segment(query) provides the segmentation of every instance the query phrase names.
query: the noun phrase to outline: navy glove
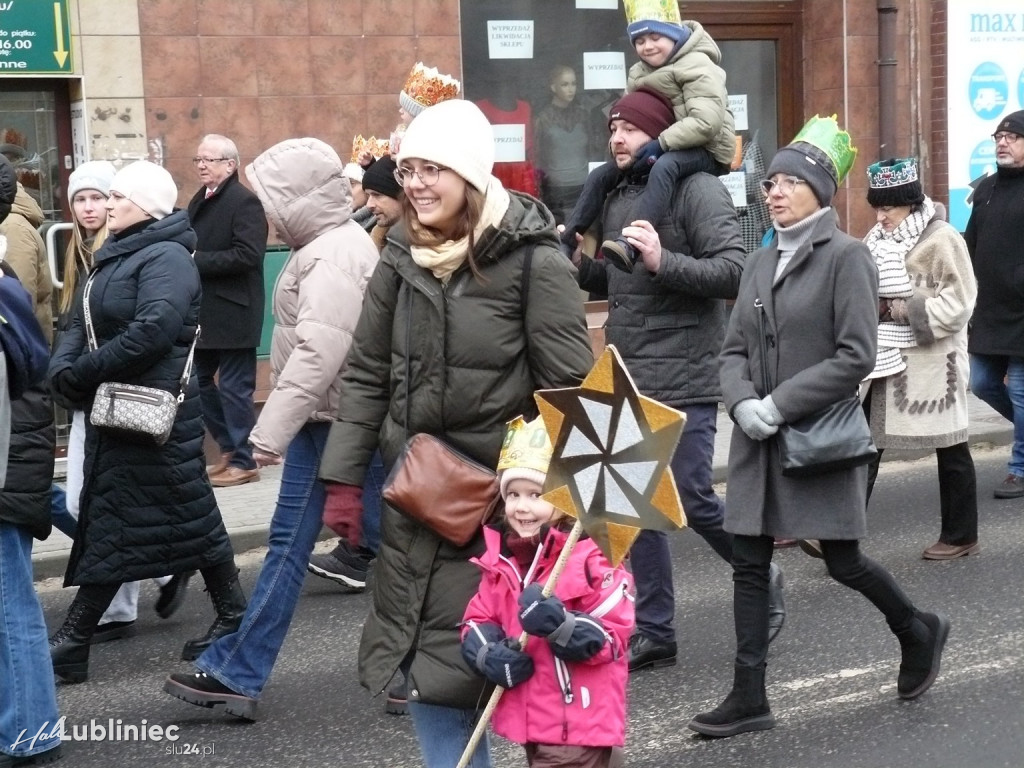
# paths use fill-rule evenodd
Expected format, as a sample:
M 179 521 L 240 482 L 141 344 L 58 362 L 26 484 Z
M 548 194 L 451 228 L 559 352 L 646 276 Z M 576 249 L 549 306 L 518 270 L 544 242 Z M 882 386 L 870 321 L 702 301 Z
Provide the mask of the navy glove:
M 72 372 L 71 367 L 66 367 L 57 372 L 51 380 L 51 389 L 62 398 L 77 409 L 79 409 L 88 404 L 91 394 L 86 387 L 82 386 Z
M 497 625 L 490 623 L 478 624 L 471 622 L 470 628 L 462 642 L 461 650 L 463 657 L 469 666 L 490 681 L 504 688 L 512 688 L 530 678 L 534 672 L 533 659 L 519 648 L 519 644 L 511 638 L 506 637 L 502 629 Z
M 542 637 L 547 637 L 558 630 L 566 620 L 566 611 L 563 603 L 555 596 L 544 598 L 542 594 L 542 586 L 536 582 L 526 587 L 520 595 L 518 599 L 520 623 L 524 631 L 531 635 Z
M 635 156 L 634 166 L 653 165 L 664 152 L 658 139 L 654 139 L 643 146 L 638 150 Z
M 566 661 L 585 661 L 600 651 L 606 641 L 606 633 L 598 620 L 585 613 L 566 610 L 563 603 L 556 597 L 543 598 L 541 585 L 534 583 L 525 588 L 519 598 L 520 613 L 519 617 L 521 625 L 528 634 L 546 638 L 554 655 Z

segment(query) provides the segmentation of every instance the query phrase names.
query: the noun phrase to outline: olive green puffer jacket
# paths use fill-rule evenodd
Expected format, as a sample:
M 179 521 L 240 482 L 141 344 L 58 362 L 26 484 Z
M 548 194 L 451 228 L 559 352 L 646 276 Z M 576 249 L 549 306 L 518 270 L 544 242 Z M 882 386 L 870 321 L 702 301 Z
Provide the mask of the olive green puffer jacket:
M 474 252 L 483 279 L 476 279 L 465 264 L 445 286 L 429 272 L 414 263 L 400 227 L 392 229 L 378 267 L 369 283 L 342 383 L 338 421 L 333 425 L 321 466 L 321 479 L 361 486 L 366 465 L 379 443 L 386 468 L 392 466 L 408 435 L 418 432 L 434 434 L 487 467 L 495 467 L 508 419 L 536 410 L 532 396 L 537 389 L 577 386 L 593 364 L 582 303 L 571 264 L 559 253 L 551 214 L 532 197 L 512 192 L 510 205 L 499 227 L 485 230 Z M 460 659 L 458 623 L 479 581 L 479 571 L 468 559 L 484 551 L 480 534 L 465 548 L 456 548 L 386 505 L 382 506 L 381 545 L 376 564 L 373 607 L 364 628 L 359 656 L 360 682 L 374 693 L 382 691 L 408 652 L 414 650 L 410 679 L 410 697 L 416 701 L 468 708 L 478 705 L 484 682 Z M 532 253 L 525 313 L 521 291 L 525 255 Z

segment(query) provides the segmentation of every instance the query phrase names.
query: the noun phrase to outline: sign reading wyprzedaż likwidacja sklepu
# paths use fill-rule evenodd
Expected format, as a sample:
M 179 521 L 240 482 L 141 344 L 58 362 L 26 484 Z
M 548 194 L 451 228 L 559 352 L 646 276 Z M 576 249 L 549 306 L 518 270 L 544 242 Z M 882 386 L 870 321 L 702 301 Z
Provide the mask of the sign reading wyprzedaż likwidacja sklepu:
M 0 0 L 0 76 L 14 74 L 56 74 L 73 72 L 68 0 Z

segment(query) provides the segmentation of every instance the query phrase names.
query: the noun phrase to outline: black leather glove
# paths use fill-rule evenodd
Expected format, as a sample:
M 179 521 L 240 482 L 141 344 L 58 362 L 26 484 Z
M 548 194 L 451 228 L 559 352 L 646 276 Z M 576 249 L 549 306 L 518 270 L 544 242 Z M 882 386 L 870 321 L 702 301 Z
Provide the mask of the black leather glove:
M 461 648 L 463 657 L 469 666 L 490 681 L 506 689 L 514 687 L 530 678 L 534 672 L 533 659 L 519 648 L 518 642 L 506 636 L 500 627 L 491 623 L 478 624 L 471 622 L 469 630 L 463 640 Z

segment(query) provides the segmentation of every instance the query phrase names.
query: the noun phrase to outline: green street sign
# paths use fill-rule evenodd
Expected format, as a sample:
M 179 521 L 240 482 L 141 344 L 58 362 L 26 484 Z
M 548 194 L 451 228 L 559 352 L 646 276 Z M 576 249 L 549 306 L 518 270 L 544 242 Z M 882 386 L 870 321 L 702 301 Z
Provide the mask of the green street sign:
M 72 73 L 71 39 L 67 0 L 0 0 L 0 75 Z

